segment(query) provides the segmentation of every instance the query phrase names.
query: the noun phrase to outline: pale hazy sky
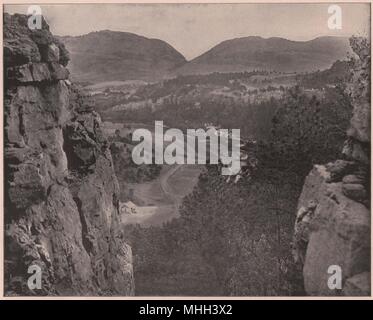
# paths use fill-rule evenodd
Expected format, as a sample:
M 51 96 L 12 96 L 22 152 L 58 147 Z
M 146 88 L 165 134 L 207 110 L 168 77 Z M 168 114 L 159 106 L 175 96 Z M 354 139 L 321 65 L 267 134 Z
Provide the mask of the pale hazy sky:
M 354 34 L 367 35 L 370 29 L 370 4 L 339 4 L 342 9 L 342 30 L 329 30 L 327 25 L 328 15 L 328 4 L 136 4 L 82 4 L 60 5 L 41 5 L 42 12 L 50 25 L 51 31 L 57 35 L 82 35 L 92 31 L 107 30 L 131 32 L 151 38 L 157 38 L 167 42 L 180 52 L 189 60 L 199 55 L 224 40 L 245 36 L 282 37 L 293 40 L 308 40 L 325 35 L 348 36 Z M 27 13 L 27 6 L 19 5 L 5 5 L 5 11 L 11 13 Z

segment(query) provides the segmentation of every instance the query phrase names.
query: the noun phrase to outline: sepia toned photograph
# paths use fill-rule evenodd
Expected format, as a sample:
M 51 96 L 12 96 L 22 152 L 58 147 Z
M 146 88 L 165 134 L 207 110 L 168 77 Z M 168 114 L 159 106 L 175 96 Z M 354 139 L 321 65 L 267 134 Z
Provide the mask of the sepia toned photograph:
M 248 3 L 32 3 L 3 5 L 3 283 L 3 297 L 371 297 L 371 2 L 331 3 Z M 157 311 L 168 317 L 173 311 L 166 309 Z M 144 308 L 138 314 L 152 314 L 152 310 Z

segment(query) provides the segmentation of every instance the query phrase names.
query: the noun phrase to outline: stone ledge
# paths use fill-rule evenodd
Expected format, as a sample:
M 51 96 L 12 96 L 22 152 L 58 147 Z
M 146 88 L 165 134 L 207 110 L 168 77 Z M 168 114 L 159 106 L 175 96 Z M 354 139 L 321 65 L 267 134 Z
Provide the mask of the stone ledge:
M 64 67 L 58 63 L 54 62 L 45 63 L 41 62 L 42 63 L 31 63 L 13 67 L 7 69 L 7 73 L 8 79 L 11 83 L 20 84 L 32 84 L 45 81 L 49 82 L 53 81 L 64 80 L 68 79 L 69 75 L 69 71 Z

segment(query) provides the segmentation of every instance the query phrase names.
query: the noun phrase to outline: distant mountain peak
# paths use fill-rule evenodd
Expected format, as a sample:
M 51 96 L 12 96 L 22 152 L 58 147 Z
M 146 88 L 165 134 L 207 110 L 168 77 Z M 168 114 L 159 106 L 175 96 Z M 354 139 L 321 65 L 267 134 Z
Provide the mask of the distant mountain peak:
M 94 83 L 117 80 L 158 80 L 165 77 L 169 77 L 170 71 L 180 66 L 186 62 L 186 58 L 166 42 L 158 39 L 152 39 L 132 33 L 119 31 L 105 30 L 99 30 L 84 35 L 72 37 L 59 37 L 70 52 L 71 60 L 69 67 L 72 74 L 72 78 L 77 81 Z
M 304 72 L 327 69 L 337 60 L 341 60 L 346 59 L 347 55 L 350 50 L 348 38 L 331 36 L 321 37 L 305 41 L 298 41 L 277 37 L 264 38 L 259 36 L 247 36 L 223 41 L 206 52 L 185 64 L 176 71 L 176 74 L 204 74 L 214 72 L 234 72 L 258 70 L 273 70 L 283 72 Z

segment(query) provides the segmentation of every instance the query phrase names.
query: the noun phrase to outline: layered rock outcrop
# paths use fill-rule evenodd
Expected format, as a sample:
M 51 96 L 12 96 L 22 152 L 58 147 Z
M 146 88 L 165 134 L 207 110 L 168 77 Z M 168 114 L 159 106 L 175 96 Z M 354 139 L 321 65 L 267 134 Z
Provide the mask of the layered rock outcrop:
M 95 113 L 76 87 L 68 81 L 69 73 L 66 67 L 69 58 L 65 47 L 50 32 L 45 20 L 40 30 L 30 30 L 27 26 L 27 17 L 23 15 L 4 15 L 4 68 L 5 76 L 4 119 L 5 237 L 5 295 L 132 295 L 134 291 L 131 248 L 123 241 L 123 235 L 119 225 L 118 198 L 119 186 L 115 175 L 109 146 L 101 130 L 99 114 Z M 41 288 L 30 289 L 27 283 L 30 276 L 29 267 L 33 265 L 40 266 L 42 274 Z
M 305 290 L 308 295 L 336 295 L 359 296 L 370 295 L 371 230 L 370 213 L 370 67 L 370 44 L 365 38 L 352 38 L 350 42 L 352 48 L 356 55 L 351 61 L 352 76 L 347 86 L 353 108 L 353 115 L 345 144 L 340 159 L 325 165 L 316 165 L 307 177 L 299 200 L 294 237 L 294 258 L 302 266 Z M 340 267 L 342 284 L 340 288 L 328 285 L 328 281 L 333 274 L 328 272 L 330 266 Z

